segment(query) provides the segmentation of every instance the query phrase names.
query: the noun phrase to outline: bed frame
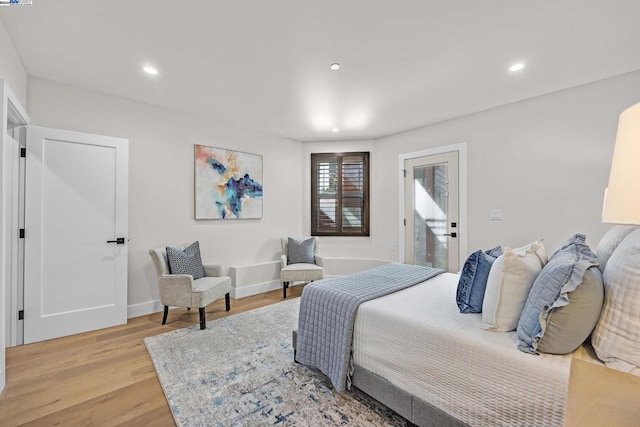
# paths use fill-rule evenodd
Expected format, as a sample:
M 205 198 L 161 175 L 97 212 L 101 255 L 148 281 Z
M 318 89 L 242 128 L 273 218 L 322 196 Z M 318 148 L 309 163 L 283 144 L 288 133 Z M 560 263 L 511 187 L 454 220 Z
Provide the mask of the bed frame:
M 356 364 L 352 378 L 352 385 L 391 409 L 412 423 L 422 427 L 462 427 L 469 425 L 413 395 L 397 387 L 378 375 L 367 370 L 357 365 Z M 296 354 L 297 336 L 297 330 L 294 329 L 292 338 L 294 351 L 294 361 L 298 363 L 295 359 Z

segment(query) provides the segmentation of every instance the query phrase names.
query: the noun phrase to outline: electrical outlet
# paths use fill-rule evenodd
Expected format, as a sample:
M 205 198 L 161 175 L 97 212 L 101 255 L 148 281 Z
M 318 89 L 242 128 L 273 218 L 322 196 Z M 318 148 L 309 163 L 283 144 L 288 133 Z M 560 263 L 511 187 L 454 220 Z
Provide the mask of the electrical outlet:
M 493 220 L 502 220 L 502 210 L 490 210 L 490 219 Z

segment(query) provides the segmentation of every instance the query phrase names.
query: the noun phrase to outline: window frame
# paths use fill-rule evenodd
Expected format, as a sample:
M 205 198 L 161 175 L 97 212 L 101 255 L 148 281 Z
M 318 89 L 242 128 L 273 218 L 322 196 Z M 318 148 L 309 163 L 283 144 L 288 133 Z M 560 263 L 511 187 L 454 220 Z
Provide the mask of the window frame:
M 331 152 L 327 153 L 311 153 L 311 236 L 370 237 L 370 205 L 369 200 L 370 190 L 369 186 L 370 182 L 370 167 L 369 163 L 370 152 Z M 344 201 L 342 175 L 343 171 L 342 164 L 344 157 L 361 157 L 363 166 L 362 171 L 363 176 L 362 183 L 362 214 L 361 218 L 362 222 L 361 227 L 345 231 L 342 225 L 342 221 L 343 217 L 342 208 Z M 319 230 L 318 217 L 319 212 L 318 208 L 320 196 L 318 193 L 318 164 L 322 162 L 320 161 L 337 158 L 337 184 L 336 199 L 337 203 L 336 208 L 336 231 L 331 232 Z

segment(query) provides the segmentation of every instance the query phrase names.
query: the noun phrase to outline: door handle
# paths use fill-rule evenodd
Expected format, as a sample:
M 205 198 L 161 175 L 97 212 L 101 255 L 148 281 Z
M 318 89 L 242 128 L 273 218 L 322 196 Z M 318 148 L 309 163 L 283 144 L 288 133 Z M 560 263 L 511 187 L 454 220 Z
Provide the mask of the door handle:
M 451 232 L 453 233 L 445 233 L 444 236 L 451 236 L 449 237 L 455 238 L 457 237 L 457 233 L 455 232 Z
M 125 238 L 123 237 L 118 237 L 120 238 L 116 238 L 116 240 L 108 240 L 107 243 L 115 243 L 119 245 L 124 244 L 125 244 Z

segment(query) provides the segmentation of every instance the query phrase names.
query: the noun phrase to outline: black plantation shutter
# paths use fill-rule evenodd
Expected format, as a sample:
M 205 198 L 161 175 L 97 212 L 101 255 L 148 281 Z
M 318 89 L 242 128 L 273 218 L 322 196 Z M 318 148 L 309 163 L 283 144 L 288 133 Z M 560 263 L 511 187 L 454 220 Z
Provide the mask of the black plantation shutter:
M 311 170 L 312 192 L 311 211 L 312 235 L 353 236 L 369 236 L 369 152 L 358 152 L 356 153 L 323 153 L 311 154 Z

